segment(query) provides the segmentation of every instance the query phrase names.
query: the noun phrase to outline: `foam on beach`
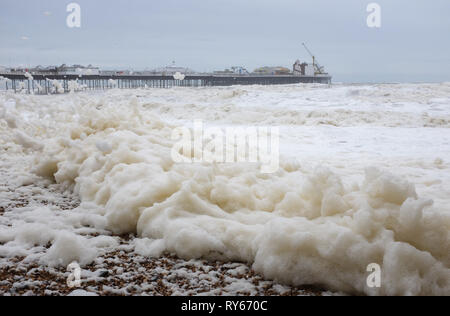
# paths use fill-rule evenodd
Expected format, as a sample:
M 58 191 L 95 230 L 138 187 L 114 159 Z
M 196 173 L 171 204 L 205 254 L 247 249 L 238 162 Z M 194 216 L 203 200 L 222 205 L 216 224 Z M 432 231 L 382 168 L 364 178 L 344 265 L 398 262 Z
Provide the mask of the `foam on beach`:
M 54 181 L 71 190 L 81 198 L 81 206 L 61 217 L 46 209 L 30 210 L 11 227 L 0 227 L 0 256 L 26 255 L 48 265 L 66 265 L 74 260 L 84 264 L 91 263 L 103 248 L 116 246 L 115 239 L 100 233 L 108 230 L 116 234 L 135 233 L 142 239 L 136 247 L 140 255 L 157 256 L 169 251 L 184 259 L 217 259 L 246 262 L 267 278 L 291 285 L 321 285 L 330 290 L 373 295 L 450 295 L 450 214 L 448 188 L 450 180 L 450 150 L 430 153 L 426 141 L 446 142 L 450 120 L 450 84 L 430 85 L 340 86 L 332 88 L 316 86 L 247 87 L 125 91 L 113 90 L 106 93 L 54 96 L 0 95 L 0 149 L 2 157 L 17 155 L 27 157 L 27 164 L 18 168 L 32 170 L 36 178 Z M 282 152 L 280 170 L 273 174 L 261 174 L 258 164 L 176 164 L 171 158 L 173 128 L 197 118 L 216 125 L 232 124 L 241 126 L 278 125 L 293 133 L 281 137 L 289 149 Z M 423 134 L 424 147 L 406 145 L 391 152 L 379 152 L 378 143 L 350 147 L 371 128 L 387 135 L 408 129 Z M 320 149 L 330 127 L 349 144 L 329 144 L 340 149 L 330 155 Z M 369 288 L 367 267 L 373 262 L 382 267 L 381 288 Z M 101 235 L 94 238 L 83 237 L 80 233 L 85 226 Z M 49 250 L 37 256 L 32 247 L 52 244 Z M 386 136 L 386 147 L 395 142 Z M 39 181 L 31 176 L 20 181 Z M 408 143 L 407 134 L 401 143 Z

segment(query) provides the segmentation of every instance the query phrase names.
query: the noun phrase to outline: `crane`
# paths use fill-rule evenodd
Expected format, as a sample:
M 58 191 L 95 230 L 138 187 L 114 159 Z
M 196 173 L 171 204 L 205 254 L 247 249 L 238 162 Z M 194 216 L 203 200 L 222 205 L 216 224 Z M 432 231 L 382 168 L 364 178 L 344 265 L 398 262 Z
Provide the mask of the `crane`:
M 316 61 L 316 59 L 314 55 L 308 48 L 305 43 L 302 43 L 302 44 L 308 53 L 309 53 L 313 60 L 313 66 L 315 70 L 315 74 L 324 74 L 324 67 L 320 66 Z

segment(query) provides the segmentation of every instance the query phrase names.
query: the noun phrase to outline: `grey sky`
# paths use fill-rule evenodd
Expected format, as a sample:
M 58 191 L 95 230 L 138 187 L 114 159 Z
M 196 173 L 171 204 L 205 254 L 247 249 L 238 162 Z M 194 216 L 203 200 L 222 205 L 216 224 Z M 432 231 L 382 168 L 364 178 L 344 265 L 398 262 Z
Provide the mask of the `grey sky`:
M 186 66 L 199 71 L 210 71 L 241 64 L 251 70 L 259 66 L 270 65 L 291 66 L 295 59 L 311 60 L 300 44 L 306 41 L 319 60 L 334 77 L 334 81 L 368 82 L 403 81 L 450 81 L 450 0 L 442 0 L 233 0 L 79 0 L 75 1 L 57 0 L 0 0 L 0 65 L 15 65 L 92 64 L 105 68 L 127 68 L 142 69 L 168 65 L 174 60 L 181 66 Z M 80 3 L 82 10 L 82 26 L 79 30 L 66 27 L 66 6 L 71 2 Z M 371 2 L 378 2 L 382 8 L 382 28 L 371 29 L 366 26 L 366 6 Z

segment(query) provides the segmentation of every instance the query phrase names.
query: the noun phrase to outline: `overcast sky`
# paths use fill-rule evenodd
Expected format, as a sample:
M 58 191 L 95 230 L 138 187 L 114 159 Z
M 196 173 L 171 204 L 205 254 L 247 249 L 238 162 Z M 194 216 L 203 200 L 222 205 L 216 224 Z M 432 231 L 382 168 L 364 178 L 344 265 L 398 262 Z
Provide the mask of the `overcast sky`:
M 149 69 L 171 64 L 174 60 L 178 66 L 186 66 L 198 71 L 208 71 L 222 69 L 235 65 L 242 65 L 251 70 L 260 66 L 291 66 L 297 58 L 310 62 L 309 56 L 300 45 L 305 41 L 318 59 L 334 77 L 334 81 L 357 82 L 381 82 L 450 81 L 450 0 L 223 0 L 80 0 L 76 1 L 56 0 L 0 0 L 0 65 L 19 65 L 92 64 L 105 68 L 120 68 Z M 382 10 L 382 24 L 380 29 L 368 28 L 366 6 L 372 2 L 380 3 Z M 72 1 L 81 5 L 81 28 L 68 28 L 66 24 L 66 7 Z

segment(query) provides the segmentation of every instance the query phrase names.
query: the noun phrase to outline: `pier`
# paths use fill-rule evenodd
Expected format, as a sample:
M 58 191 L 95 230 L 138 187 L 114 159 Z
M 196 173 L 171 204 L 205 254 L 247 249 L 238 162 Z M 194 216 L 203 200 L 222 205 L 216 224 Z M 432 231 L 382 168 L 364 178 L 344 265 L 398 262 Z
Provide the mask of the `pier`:
M 117 88 L 118 89 L 157 88 L 188 87 L 208 87 L 242 85 L 281 85 L 305 83 L 331 84 L 331 76 L 306 76 L 284 75 L 218 75 L 204 74 L 188 75 L 182 80 L 176 80 L 174 76 L 164 75 L 113 75 L 109 76 L 103 75 L 53 75 L 33 74 L 32 79 L 24 74 L 0 74 L 3 78 L 2 85 L 2 89 L 11 90 L 18 92 L 34 94 L 44 94 L 61 93 L 73 91 L 102 90 Z

